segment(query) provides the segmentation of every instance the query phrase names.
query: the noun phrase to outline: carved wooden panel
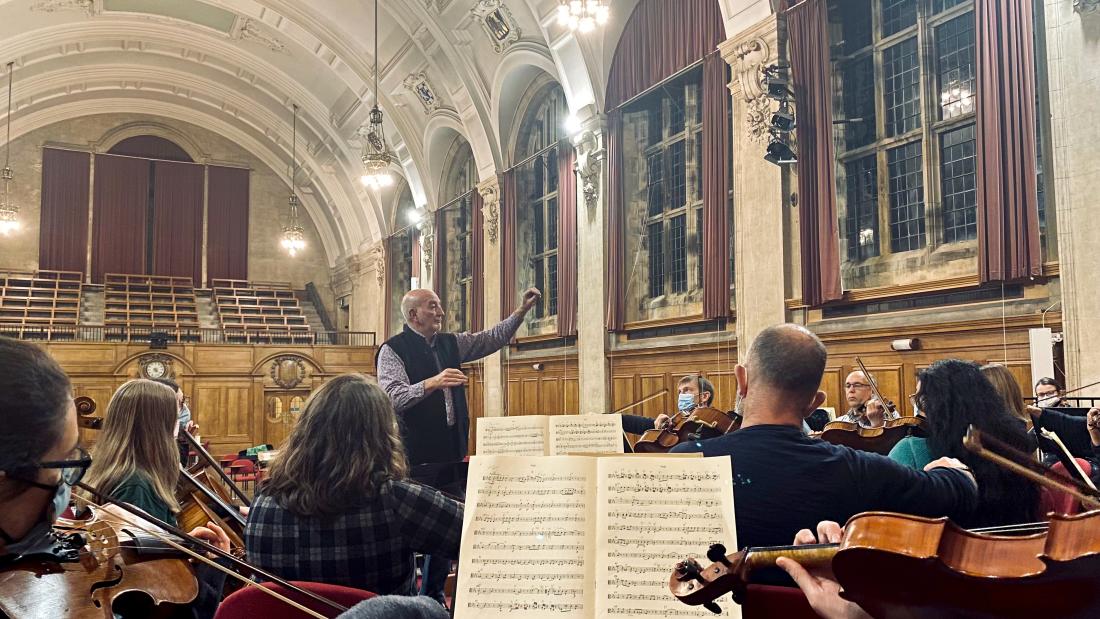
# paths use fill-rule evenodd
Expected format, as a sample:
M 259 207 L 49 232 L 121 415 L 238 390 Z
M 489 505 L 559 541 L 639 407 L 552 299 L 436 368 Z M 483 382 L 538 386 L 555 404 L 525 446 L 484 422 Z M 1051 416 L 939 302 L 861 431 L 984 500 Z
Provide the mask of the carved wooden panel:
M 655 417 L 659 414 L 672 412 L 675 408 L 675 387 L 669 388 L 669 376 L 665 374 L 640 374 L 639 378 L 640 386 L 640 398 L 646 398 L 663 390 L 667 390 L 664 394 L 633 409 L 629 412 L 650 417 Z
M 540 414 L 552 415 L 563 414 L 563 383 L 561 377 L 545 377 L 540 380 L 539 389 L 539 404 Z
M 251 382 L 224 383 L 218 382 L 195 381 L 190 390 L 192 401 L 191 407 L 193 419 L 200 427 L 200 435 L 205 439 L 217 445 L 267 442 L 265 437 L 256 436 L 253 431 L 253 415 L 258 414 L 252 407 L 253 387 Z M 183 387 L 186 393 L 188 391 L 186 382 Z
M 826 395 L 826 399 L 822 406 L 833 408 L 836 415 L 839 416 L 844 414 L 848 407 L 845 395 L 844 381 L 846 374 L 842 369 L 844 368 L 827 366 L 822 379 L 820 390 L 824 391 Z
M 539 378 L 526 378 L 521 381 L 522 387 L 522 397 L 520 407 L 521 414 L 528 415 L 533 415 L 544 414 L 539 408 Z

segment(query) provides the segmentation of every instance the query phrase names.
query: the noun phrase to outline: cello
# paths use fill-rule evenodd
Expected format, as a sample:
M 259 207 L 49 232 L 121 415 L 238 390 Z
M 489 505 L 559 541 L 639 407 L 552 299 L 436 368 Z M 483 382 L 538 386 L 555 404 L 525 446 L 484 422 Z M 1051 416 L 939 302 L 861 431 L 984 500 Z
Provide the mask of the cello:
M 710 407 L 697 407 L 688 416 L 678 411 L 664 428 L 647 430 L 635 444 L 633 449 L 637 453 L 664 453 L 682 442 L 714 438 L 739 429 L 743 418 L 735 412 L 726 412 Z

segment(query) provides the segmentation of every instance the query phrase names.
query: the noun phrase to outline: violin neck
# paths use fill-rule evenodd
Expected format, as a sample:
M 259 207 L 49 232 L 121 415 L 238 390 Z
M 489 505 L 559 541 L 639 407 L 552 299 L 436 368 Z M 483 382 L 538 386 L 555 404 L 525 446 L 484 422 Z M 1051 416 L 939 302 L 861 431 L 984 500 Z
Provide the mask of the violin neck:
M 777 558 L 786 557 L 794 560 L 807 569 L 822 568 L 828 567 L 839 548 L 839 544 L 813 544 L 811 545 L 764 547 L 748 549 L 745 559 L 745 566 L 750 573 L 755 570 L 765 568 L 774 567 Z

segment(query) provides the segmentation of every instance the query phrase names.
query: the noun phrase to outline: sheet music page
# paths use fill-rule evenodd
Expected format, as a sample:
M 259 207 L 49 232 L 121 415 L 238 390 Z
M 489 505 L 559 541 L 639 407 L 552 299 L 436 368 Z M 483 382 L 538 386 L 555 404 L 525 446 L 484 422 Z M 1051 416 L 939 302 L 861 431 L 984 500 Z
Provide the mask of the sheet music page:
M 455 619 L 519 618 L 524 619 L 590 619 L 593 615 L 595 561 L 590 558 L 595 539 L 596 459 L 580 457 L 473 456 L 470 461 L 459 564 Z
M 623 442 L 624 438 L 621 415 L 584 414 L 583 415 L 562 415 L 549 417 L 549 448 L 548 455 L 563 455 L 573 453 L 624 453 Z
M 669 592 L 668 581 L 676 562 L 689 556 L 696 556 L 704 566 L 709 564 L 705 553 L 712 543 L 723 543 L 732 553 L 737 547 L 736 539 L 731 465 L 729 457 L 697 459 L 620 457 L 597 459 L 599 485 L 597 511 L 596 618 L 601 619 L 699 618 L 716 616 L 700 606 L 686 606 Z M 723 617 L 741 617 L 741 609 L 727 595 L 722 601 Z
M 523 456 L 546 455 L 548 442 L 547 417 L 542 415 L 529 415 L 525 416 L 495 417 L 483 417 L 476 420 L 476 454 L 481 455 L 518 455 Z

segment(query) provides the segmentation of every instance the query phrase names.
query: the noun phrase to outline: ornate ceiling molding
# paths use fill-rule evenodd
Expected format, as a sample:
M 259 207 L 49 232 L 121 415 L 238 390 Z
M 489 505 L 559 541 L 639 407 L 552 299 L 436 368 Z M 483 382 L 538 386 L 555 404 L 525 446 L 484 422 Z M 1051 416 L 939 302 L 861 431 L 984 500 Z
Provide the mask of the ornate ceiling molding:
M 279 53 L 290 54 L 286 43 L 274 36 L 266 32 L 257 21 L 250 18 L 239 18 L 231 35 L 231 39 L 247 42 L 254 42 L 263 46 L 272 51 Z
M 421 104 L 424 109 L 424 114 L 429 115 L 441 106 L 436 90 L 428 79 L 424 70 L 417 73 L 410 75 L 403 80 L 402 84 Z
M 48 13 L 72 11 L 82 12 L 89 16 L 94 16 L 97 12 L 94 0 L 37 0 L 28 9 L 33 12 L 43 12 Z
M 495 52 L 499 54 L 508 49 L 511 45 L 519 40 L 522 33 L 514 17 L 502 0 L 478 0 L 477 4 L 471 9 L 470 13 L 482 27 L 488 36 Z

